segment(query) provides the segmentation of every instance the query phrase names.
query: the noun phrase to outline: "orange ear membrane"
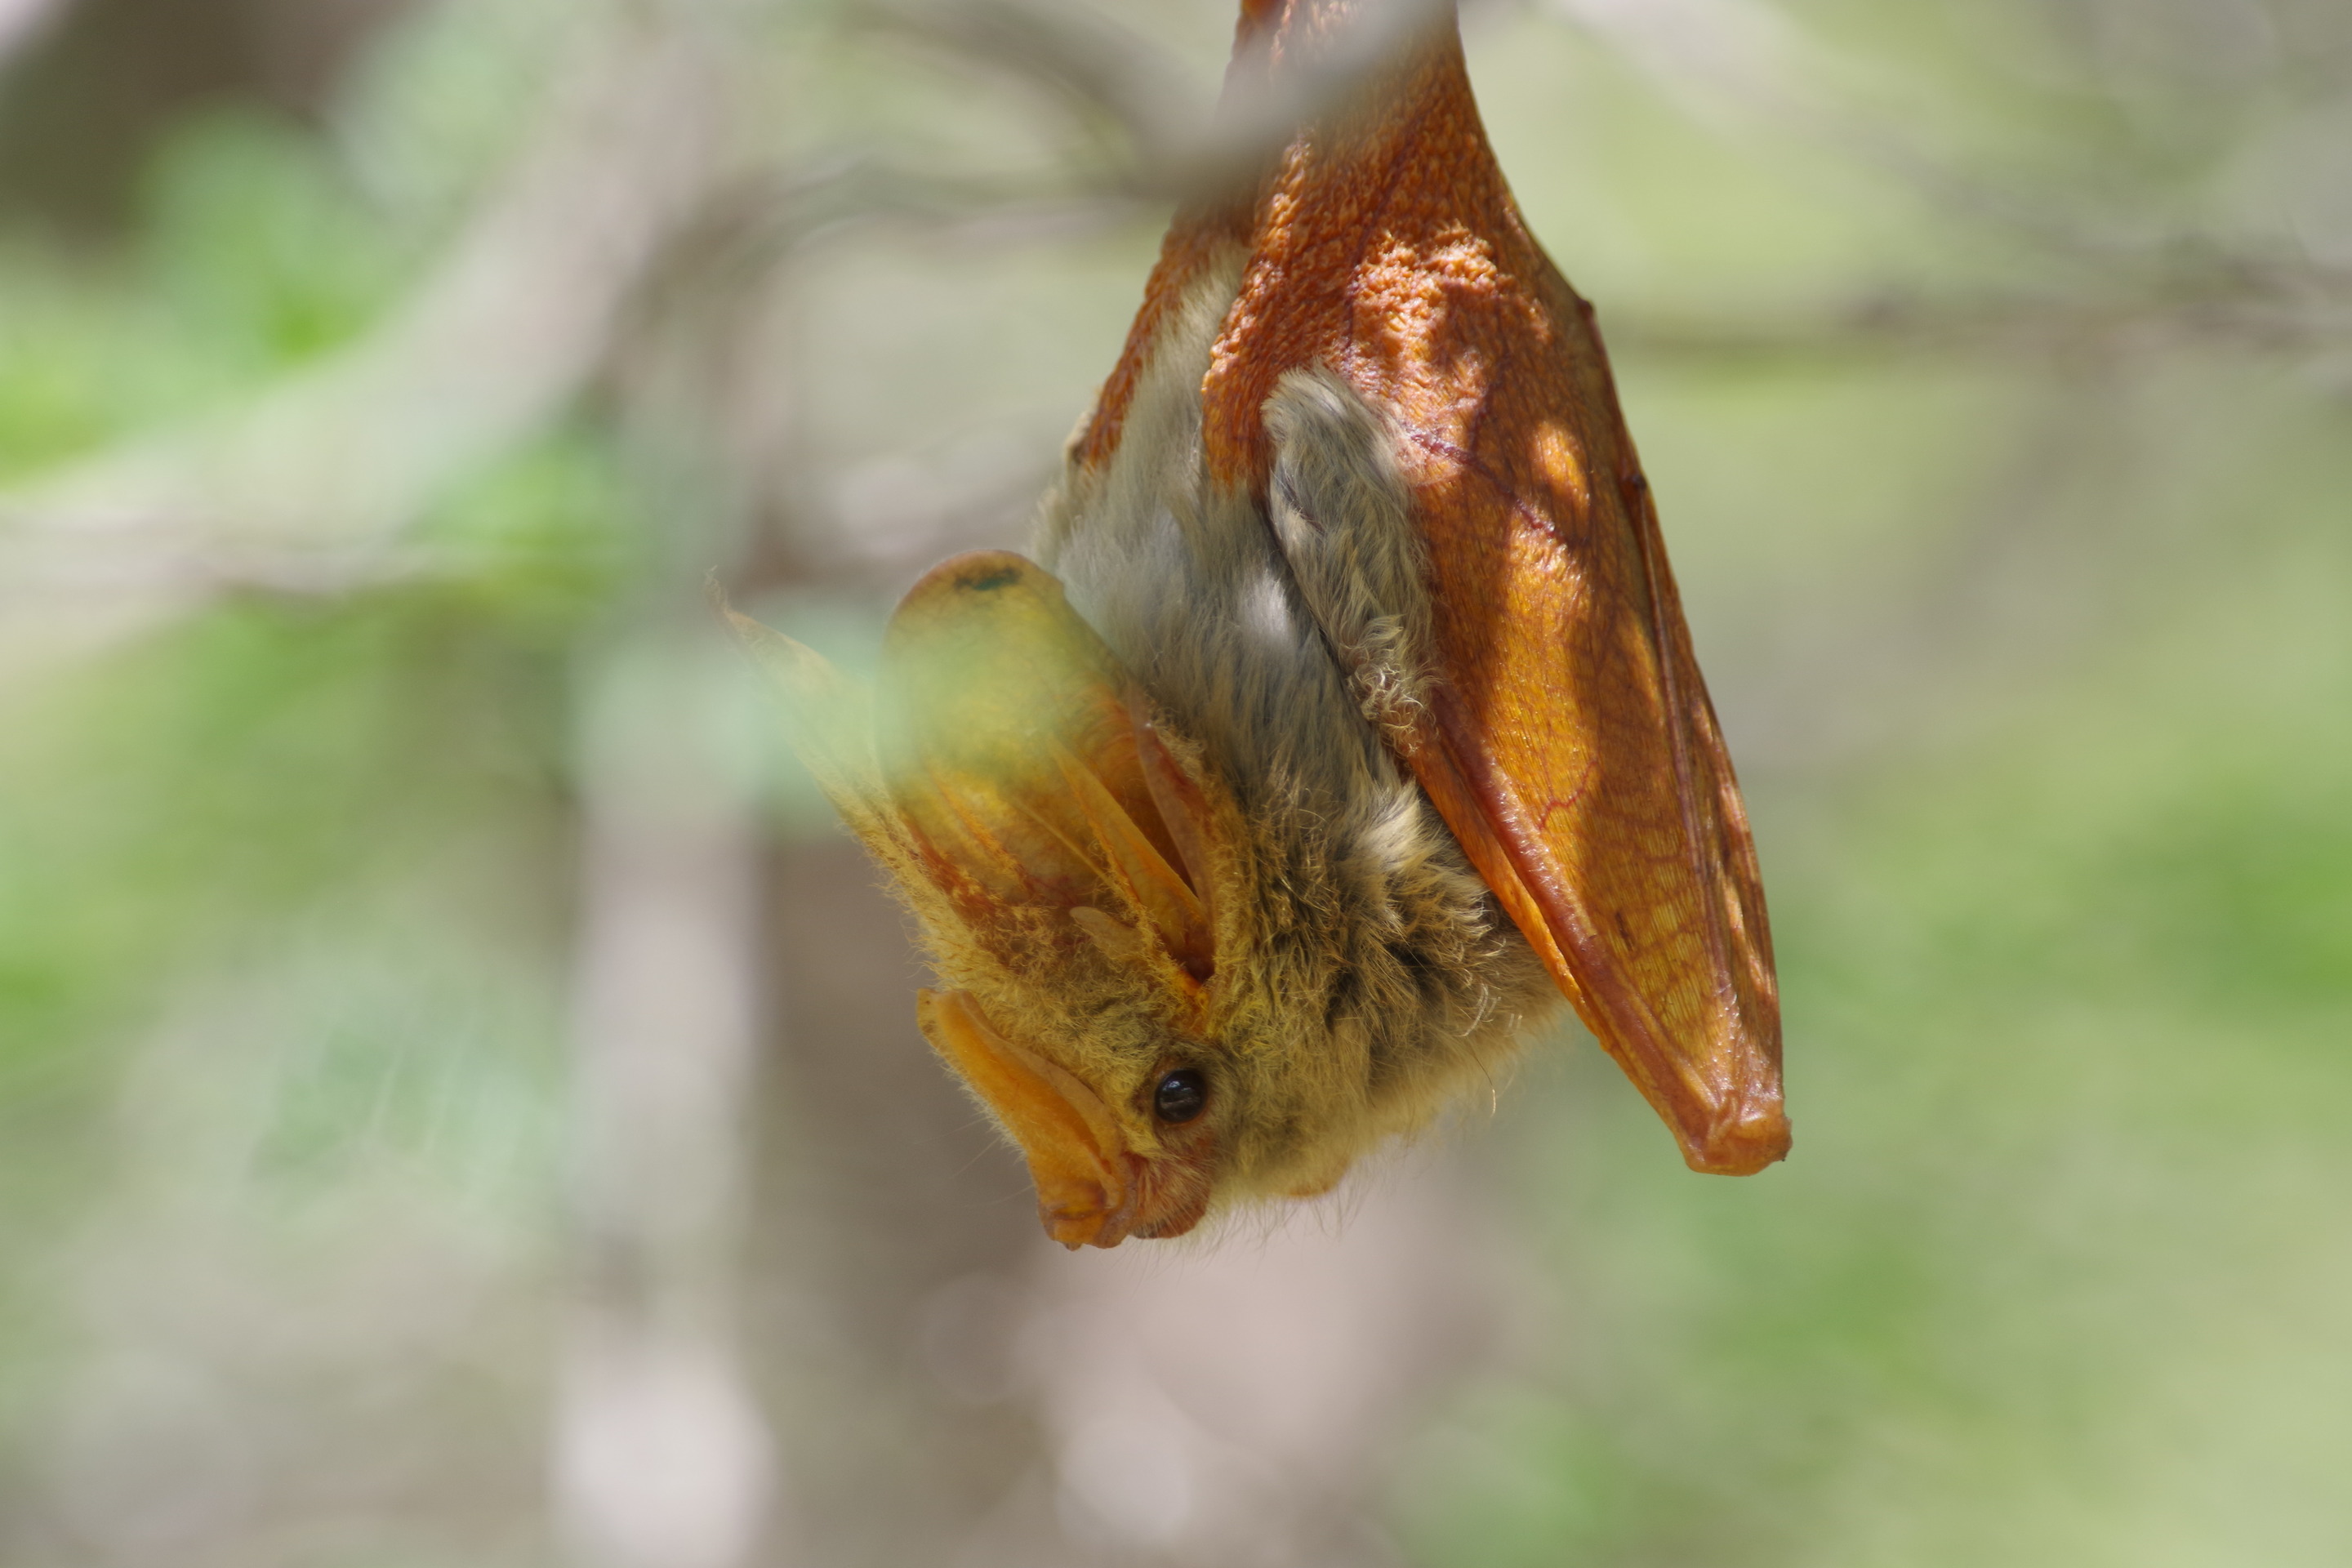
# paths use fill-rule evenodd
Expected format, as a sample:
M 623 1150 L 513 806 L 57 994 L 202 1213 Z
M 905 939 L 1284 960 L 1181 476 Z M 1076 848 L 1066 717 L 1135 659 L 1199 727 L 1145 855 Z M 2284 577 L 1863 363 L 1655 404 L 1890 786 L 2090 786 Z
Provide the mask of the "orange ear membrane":
M 1072 1248 L 1089 1244 L 1108 1247 L 1126 1237 L 1132 1221 L 1133 1197 L 1125 1140 L 1099 1097 L 1072 1074 L 1006 1038 L 991 1025 L 969 992 L 919 992 L 917 1021 L 935 1050 L 980 1097 L 1024 1153 L 1038 1196 L 1040 1216 L 1049 1236 Z
M 1122 694 L 1126 676 L 1097 636 L 1069 605 L 1053 574 L 1011 552 L 976 552 L 941 563 L 908 590 L 885 634 L 878 752 L 890 800 L 919 841 L 935 881 L 961 903 L 967 919 L 983 926 L 992 907 L 1123 908 L 1148 928 L 1180 975 L 1200 983 L 1213 967 L 1211 921 L 1139 754 L 1138 724 Z
M 1090 761 L 1111 752 L 1128 727 L 1112 657 L 1065 603 L 1057 581 L 1019 555 L 990 551 L 953 557 L 929 571 L 908 592 L 886 630 L 879 681 L 877 751 L 892 801 L 938 857 L 970 877 L 999 900 L 1025 904 L 1089 902 L 1099 873 L 1080 847 L 1087 836 L 1054 753 L 1063 747 Z
M 1134 815 L 1118 801 L 1096 773 L 1066 752 L 1062 754 L 1063 773 L 1072 799 L 1090 827 L 1107 860 L 1107 869 L 1143 913 L 1182 973 L 1194 982 L 1205 982 L 1213 973 L 1212 934 L 1203 902 L 1150 838 Z

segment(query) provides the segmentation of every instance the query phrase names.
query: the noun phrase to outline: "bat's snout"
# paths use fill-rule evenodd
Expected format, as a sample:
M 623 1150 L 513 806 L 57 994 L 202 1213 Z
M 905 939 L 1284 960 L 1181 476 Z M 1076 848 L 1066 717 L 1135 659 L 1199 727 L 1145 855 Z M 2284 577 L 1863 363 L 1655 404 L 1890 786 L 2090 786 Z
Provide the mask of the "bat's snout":
M 1115 1247 L 1129 1234 L 1132 1204 L 1112 1202 L 1112 1194 L 1097 1186 L 1084 1190 L 1070 1190 L 1050 1196 L 1041 1185 L 1039 1192 L 1040 1220 L 1048 1237 L 1074 1251 L 1086 1245 L 1107 1248 Z
M 969 991 L 919 993 L 918 1023 L 936 1051 L 980 1098 L 1024 1153 L 1037 1194 L 1041 1221 L 1049 1237 L 1066 1247 L 1114 1247 L 1133 1229 L 1136 1160 L 1100 1096 L 1068 1071 L 997 1031 Z

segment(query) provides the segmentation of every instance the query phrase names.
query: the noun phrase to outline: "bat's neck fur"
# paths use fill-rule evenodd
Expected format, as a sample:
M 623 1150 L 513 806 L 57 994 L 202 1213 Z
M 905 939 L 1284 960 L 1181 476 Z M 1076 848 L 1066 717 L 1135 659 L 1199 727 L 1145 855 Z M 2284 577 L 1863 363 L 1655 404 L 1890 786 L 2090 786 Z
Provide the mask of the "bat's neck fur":
M 1319 1190 L 1372 1142 L 1423 1123 L 1465 1079 L 1495 1073 L 1529 1017 L 1558 1006 L 1559 993 L 1382 736 L 1413 698 L 1427 605 L 1406 487 L 1394 472 L 1381 417 L 1331 378 L 1295 374 L 1264 409 L 1276 452 L 1266 501 L 1210 482 L 1202 461 L 1202 381 L 1241 274 L 1239 250 L 1197 282 L 1151 348 L 1114 451 L 1095 466 L 1075 463 L 1045 508 L 1038 553 L 1171 729 L 1219 775 L 1244 821 L 1219 869 L 1217 991 L 1212 1016 L 1221 1070 L 1234 1074 L 1222 1184 L 1237 1195 Z M 1352 628 L 1340 647 L 1320 626 Z

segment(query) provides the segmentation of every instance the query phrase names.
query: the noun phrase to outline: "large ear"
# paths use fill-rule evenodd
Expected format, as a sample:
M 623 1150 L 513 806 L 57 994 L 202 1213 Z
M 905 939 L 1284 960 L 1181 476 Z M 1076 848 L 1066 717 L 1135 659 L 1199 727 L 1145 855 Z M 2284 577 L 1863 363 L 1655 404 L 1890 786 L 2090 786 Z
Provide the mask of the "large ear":
M 886 854 L 895 836 L 871 744 L 871 696 L 812 648 L 734 610 L 714 584 L 711 603 L 752 659 L 771 679 L 785 705 L 789 743 L 852 830 L 877 854 Z
M 1528 237 L 1486 144 L 1458 49 L 1449 35 L 1376 86 L 1382 112 L 1310 128 L 1314 155 L 1286 159 L 1260 199 L 1249 267 L 1202 385 L 1204 458 L 1213 479 L 1262 494 L 1303 590 L 1381 724 L 1477 868 L 1592 1030 L 1675 1131 L 1688 1163 L 1706 1172 L 1752 1173 L 1786 1152 L 1778 996 L 1764 904 L 1745 812 L 1691 648 L 1652 504 L 1590 312 Z M 1316 3 L 1283 13 L 1283 37 L 1306 37 L 1331 7 Z
M 1207 978 L 1213 942 L 1202 897 L 1184 871 L 1189 821 L 1171 826 L 1163 813 L 1167 791 L 1149 772 L 1124 672 L 1097 636 L 1066 602 L 1058 580 L 1024 557 L 1006 552 L 979 552 L 953 558 L 929 572 L 906 595 L 886 632 L 879 691 L 881 772 L 892 803 L 915 837 L 937 884 L 980 906 L 1108 910 L 1149 929 L 1185 984 Z M 1069 937 L 1109 931 L 1101 919 L 1069 924 Z

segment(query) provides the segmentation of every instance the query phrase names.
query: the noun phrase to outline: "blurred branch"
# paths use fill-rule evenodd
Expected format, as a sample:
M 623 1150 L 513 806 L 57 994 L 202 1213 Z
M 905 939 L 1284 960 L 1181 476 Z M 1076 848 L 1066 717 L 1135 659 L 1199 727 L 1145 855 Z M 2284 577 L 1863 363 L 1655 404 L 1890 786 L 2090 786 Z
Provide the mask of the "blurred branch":
M 1127 143 L 1129 161 L 1148 171 L 1177 160 L 1202 136 L 1209 108 L 1189 89 L 1177 63 L 1148 40 L 1109 21 L 1048 0 L 971 0 L 953 6 L 879 0 L 867 12 L 870 25 L 920 43 L 943 47 L 958 62 L 990 62 L 1060 99 L 1087 117 L 1116 128 Z
M 1612 346 L 1633 353 L 1697 359 L 1776 361 L 1884 355 L 1933 354 L 2034 358 L 2158 353 L 2198 345 L 2275 353 L 2322 353 L 2352 345 L 2352 278 L 2321 268 L 2216 264 L 2199 275 L 2153 278 L 2139 290 L 2112 289 L 2079 296 L 2055 294 L 1949 300 L 1892 292 L 1828 311 L 1784 313 L 1769 321 L 1721 321 L 1637 316 L 1608 322 Z
M 1547 12 L 1601 39 L 1649 74 L 1696 120 L 1744 132 L 1760 124 L 1791 131 L 1852 161 L 1891 175 L 1937 207 L 2004 230 L 2074 264 L 2068 280 L 2044 292 L 1941 299 L 1913 289 L 1893 289 L 1822 309 L 1762 312 L 1739 320 L 1636 316 L 1609 321 L 1609 341 L 1622 352 L 1702 361 L 1779 363 L 1895 356 L 1977 357 L 2034 361 L 2101 361 L 2196 348 L 2306 357 L 2337 391 L 2352 391 L 2352 272 L 2300 254 L 2268 254 L 2169 222 L 2128 233 L 2098 229 L 2077 210 L 2060 210 L 1933 154 L 1907 124 L 1857 106 L 1862 98 L 1900 102 L 1871 63 L 1836 53 L 1769 0 L 1548 0 Z
M 1795 21 L 1773 0 L 1545 0 L 1544 12 L 1599 39 L 1645 72 L 1695 120 L 1736 132 L 1757 124 L 1789 131 L 1864 167 L 1891 176 L 1935 206 L 2011 233 L 2054 254 L 2105 266 L 2177 258 L 2200 247 L 2190 236 L 2099 228 L 2079 201 L 2038 200 L 2023 190 L 1984 178 L 1935 152 L 1894 110 L 1860 108 L 1864 89 L 1885 105 L 1915 104 L 1922 89 L 1917 81 L 1893 82 L 1885 68 L 1832 47 Z
M 1450 21 L 1453 0 L 1361 0 L 1339 29 L 1311 54 L 1293 49 L 1278 79 L 1241 65 L 1228 71 L 1213 112 L 1183 87 L 1181 68 L 1146 38 L 1055 0 L 871 0 L 865 14 L 877 27 L 942 45 L 959 59 L 990 61 L 1077 110 L 1090 122 L 1117 128 L 1126 152 L 1091 182 L 1099 194 L 1190 203 L 1231 195 L 1253 184 L 1304 121 L 1343 109 L 1428 28 Z
M 1110 228 L 1169 200 L 1210 200 L 1257 177 L 1305 117 L 1339 109 L 1440 14 L 1435 0 L 1374 0 L 1316 58 L 1291 58 L 1279 83 L 1244 73 L 1229 80 L 1214 112 L 1191 100 L 1175 60 L 1148 39 L 1049 0 L 979 0 L 962 5 L 877 0 L 851 14 L 854 26 L 940 50 L 959 63 L 989 62 L 1093 125 L 1113 127 L 1116 148 L 1095 147 L 1031 173 L 960 176 L 846 150 L 740 172 L 713 196 L 668 251 L 647 298 L 656 317 L 681 302 L 707 322 L 757 297 L 802 247 L 851 225 L 887 225 L 921 232 L 931 242 L 962 247 L 1026 245 Z
M 752 172 L 739 175 L 713 198 L 669 258 L 684 269 L 666 289 L 751 284 L 815 236 L 852 224 L 896 224 L 921 229 L 939 240 L 976 245 L 1024 243 L 1109 227 L 1130 217 L 1140 203 L 1118 191 L 1073 191 L 1064 183 L 1045 179 L 952 177 L 859 157 Z
M 1927 153 L 1906 129 L 1851 107 L 1843 87 L 1873 75 L 1862 63 L 1835 54 L 1768 0 L 1549 0 L 1548 13 L 1596 37 L 1634 63 L 1696 121 L 1734 131 L 1756 122 L 1789 129 L 1867 165 L 1893 174 L 1944 204 L 1976 212 L 2074 247 L 2081 242 L 2074 230 L 2021 205 L 2011 193 L 1983 184 Z

